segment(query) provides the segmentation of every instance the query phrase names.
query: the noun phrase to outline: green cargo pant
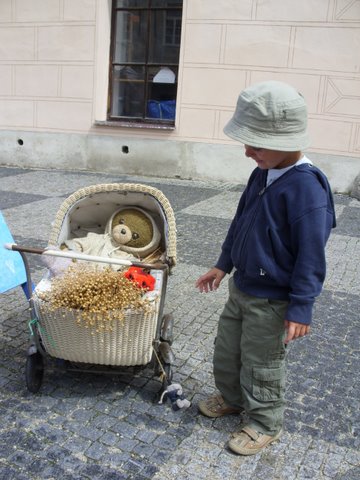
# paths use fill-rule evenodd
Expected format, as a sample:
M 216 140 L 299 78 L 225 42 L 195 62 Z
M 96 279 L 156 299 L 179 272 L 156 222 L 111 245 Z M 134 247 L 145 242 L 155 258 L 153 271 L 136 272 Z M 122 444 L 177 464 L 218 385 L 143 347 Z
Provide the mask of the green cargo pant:
M 284 344 L 285 331 L 284 322 L 288 301 L 272 300 L 250 296 L 237 289 L 231 276 L 229 283 L 229 298 L 220 317 L 219 322 L 214 354 L 214 371 L 215 383 L 227 404 L 232 406 L 244 408 L 250 419 L 250 425 L 258 431 L 272 435 L 276 433 L 282 428 L 285 403 L 284 399 L 285 383 L 285 356 L 286 348 Z

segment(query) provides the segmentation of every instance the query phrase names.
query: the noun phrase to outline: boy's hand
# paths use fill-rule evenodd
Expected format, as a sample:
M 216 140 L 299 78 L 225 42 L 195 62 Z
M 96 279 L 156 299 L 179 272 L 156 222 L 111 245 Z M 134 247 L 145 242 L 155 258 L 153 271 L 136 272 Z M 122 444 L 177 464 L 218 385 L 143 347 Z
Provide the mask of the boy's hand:
M 216 290 L 219 286 L 226 273 L 219 269 L 214 267 L 205 274 L 200 277 L 196 282 L 195 287 L 199 289 L 201 293 L 205 292 L 205 293 Z
M 287 344 L 291 341 L 303 336 L 307 335 L 310 331 L 310 325 L 307 325 L 299 323 L 289 321 L 285 320 L 285 328 L 287 331 L 287 335 L 285 339 L 284 343 Z

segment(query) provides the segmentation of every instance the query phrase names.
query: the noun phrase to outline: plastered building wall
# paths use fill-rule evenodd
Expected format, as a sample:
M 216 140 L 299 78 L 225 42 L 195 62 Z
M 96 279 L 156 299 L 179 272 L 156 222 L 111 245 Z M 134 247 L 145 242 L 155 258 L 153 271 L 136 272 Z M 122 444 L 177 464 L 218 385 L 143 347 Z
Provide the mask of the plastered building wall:
M 351 0 L 335 1 L 262 0 L 256 1 L 250 0 L 217 2 L 213 1 L 189 0 L 186 13 L 183 77 L 181 99 L 180 133 L 187 137 L 191 131 L 199 136 L 223 141 L 222 127 L 227 120 L 236 100 L 239 89 L 258 81 L 276 79 L 288 82 L 298 88 L 304 95 L 308 104 L 313 151 L 360 156 L 360 34 L 360 2 Z M 207 125 L 208 129 L 199 129 L 188 120 L 197 114 L 199 124 Z M 189 124 L 188 130 L 183 123 Z M 211 3 L 213 8 L 206 8 Z
M 353 180 L 360 170 L 360 0 L 354 0 L 224 0 L 184 0 L 182 39 L 179 70 L 176 127 L 172 130 L 138 129 L 106 125 L 108 89 L 111 2 L 107 0 L 0 0 L 0 136 L 3 146 L 0 163 L 41 166 L 100 169 L 128 173 L 137 173 L 245 181 L 253 166 L 244 156 L 240 146 L 226 137 L 221 130 L 232 114 L 240 90 L 255 82 L 270 79 L 286 81 L 299 89 L 306 99 L 309 109 L 309 126 L 312 142 L 309 151 L 329 176 L 335 191 L 349 191 Z M 126 156 L 121 149 L 124 144 L 128 147 Z

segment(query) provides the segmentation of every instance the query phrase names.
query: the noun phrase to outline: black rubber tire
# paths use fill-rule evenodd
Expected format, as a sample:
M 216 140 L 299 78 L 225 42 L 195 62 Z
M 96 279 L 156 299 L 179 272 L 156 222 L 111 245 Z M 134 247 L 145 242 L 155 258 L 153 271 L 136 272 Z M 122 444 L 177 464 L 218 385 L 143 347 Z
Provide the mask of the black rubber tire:
M 173 373 L 171 364 L 167 363 L 164 363 L 163 366 L 164 370 L 166 374 L 166 378 L 163 379 L 163 388 L 166 389 L 168 385 L 172 383 L 172 381 Z
M 26 385 L 29 391 L 33 393 L 37 393 L 42 385 L 44 370 L 44 364 L 42 355 L 38 352 L 28 356 L 26 361 L 25 372 Z

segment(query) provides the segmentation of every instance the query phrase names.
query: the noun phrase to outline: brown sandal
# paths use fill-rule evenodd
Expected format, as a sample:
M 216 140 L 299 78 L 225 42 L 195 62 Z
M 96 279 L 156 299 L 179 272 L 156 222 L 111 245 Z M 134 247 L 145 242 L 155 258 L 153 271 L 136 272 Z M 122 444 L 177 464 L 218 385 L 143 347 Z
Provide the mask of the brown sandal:
M 218 395 L 211 396 L 206 399 L 199 402 L 198 407 L 199 411 L 204 415 L 211 418 L 215 418 L 220 417 L 226 415 L 238 413 L 238 414 L 243 412 L 243 408 L 237 408 L 229 406 L 226 404 L 223 398 L 220 394 L 216 394 Z
M 249 426 L 244 426 L 241 431 L 233 434 L 232 438 L 229 442 L 228 447 L 234 452 L 241 455 L 251 455 L 255 454 L 259 452 L 268 445 L 275 441 L 279 439 L 282 433 L 281 429 L 276 435 L 272 436 L 258 432 Z

